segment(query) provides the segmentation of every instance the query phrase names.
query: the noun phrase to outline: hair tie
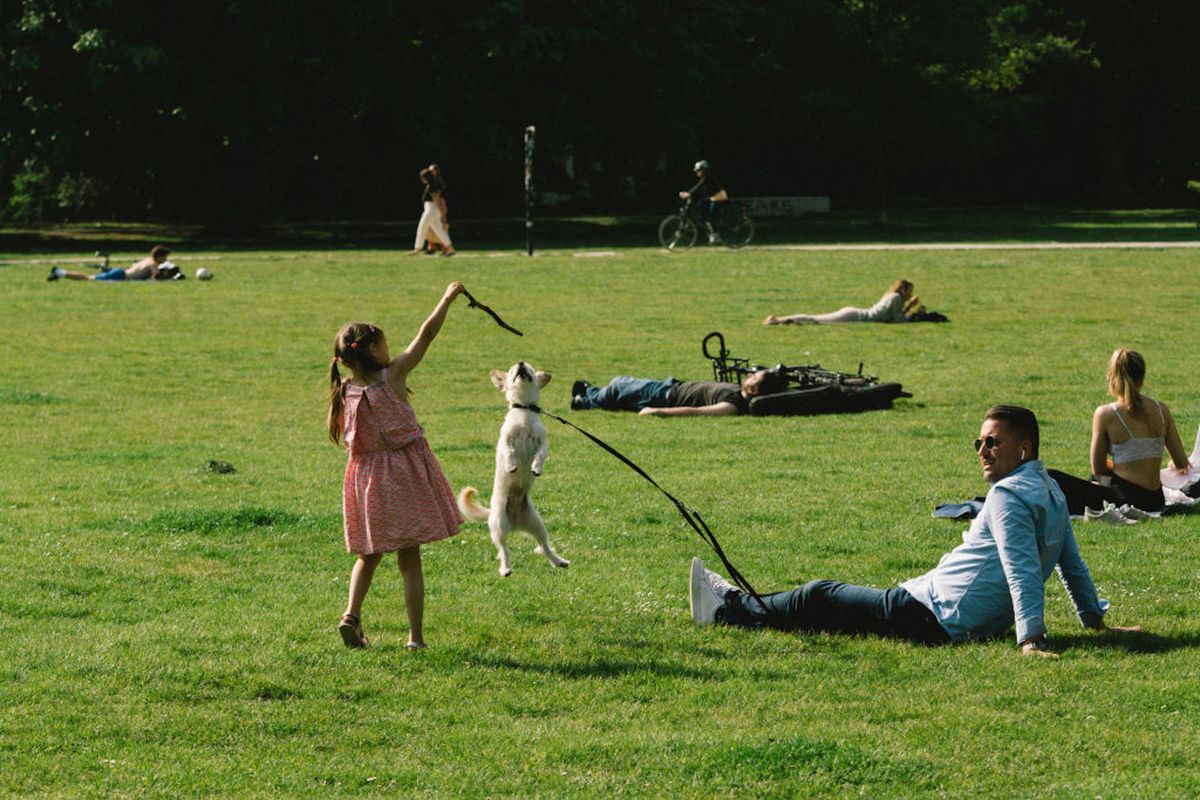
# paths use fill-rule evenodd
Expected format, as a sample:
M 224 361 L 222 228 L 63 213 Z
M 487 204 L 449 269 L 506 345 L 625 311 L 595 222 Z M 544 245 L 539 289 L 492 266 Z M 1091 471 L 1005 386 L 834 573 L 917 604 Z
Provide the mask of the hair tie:
M 358 345 L 357 341 L 350 343 L 350 348 L 353 349 L 357 349 Z

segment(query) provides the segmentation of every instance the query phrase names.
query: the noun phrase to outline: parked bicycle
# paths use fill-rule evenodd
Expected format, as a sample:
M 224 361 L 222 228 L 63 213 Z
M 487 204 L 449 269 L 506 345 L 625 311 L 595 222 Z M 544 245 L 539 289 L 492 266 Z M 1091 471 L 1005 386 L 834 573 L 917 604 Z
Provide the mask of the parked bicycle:
M 706 230 L 705 220 L 701 216 L 700 208 L 688 198 L 680 201 L 679 212 L 666 217 L 660 224 L 658 232 L 660 243 L 668 250 L 693 248 L 701 230 Z M 751 242 L 755 232 L 753 220 L 748 216 L 745 203 L 735 200 L 730 200 L 721 214 L 716 229 L 720 244 L 733 249 L 739 248 Z
M 98 270 L 102 272 L 109 269 L 109 253 L 102 251 L 96 251 L 94 255 L 97 261 L 83 263 L 83 266 Z

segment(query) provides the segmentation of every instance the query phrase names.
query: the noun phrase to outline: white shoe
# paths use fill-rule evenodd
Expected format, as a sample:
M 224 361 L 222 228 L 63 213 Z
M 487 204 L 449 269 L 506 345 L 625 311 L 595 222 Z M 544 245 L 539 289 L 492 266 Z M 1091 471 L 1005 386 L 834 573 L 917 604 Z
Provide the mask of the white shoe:
M 1151 514 L 1130 504 L 1125 504 L 1118 509 L 1122 515 L 1131 520 L 1138 521 L 1152 518 Z
M 691 563 L 691 572 L 689 588 L 689 601 L 694 622 L 698 625 L 712 624 L 715 620 L 715 612 L 721 607 L 728 592 L 737 588 L 717 574 L 705 568 L 702 559 L 694 557 Z
M 1084 516 L 1086 520 L 1101 521 L 1111 524 L 1120 525 L 1129 525 L 1136 524 L 1138 520 L 1128 518 L 1116 506 L 1109 502 L 1105 501 L 1101 510 L 1096 510 L 1084 507 Z

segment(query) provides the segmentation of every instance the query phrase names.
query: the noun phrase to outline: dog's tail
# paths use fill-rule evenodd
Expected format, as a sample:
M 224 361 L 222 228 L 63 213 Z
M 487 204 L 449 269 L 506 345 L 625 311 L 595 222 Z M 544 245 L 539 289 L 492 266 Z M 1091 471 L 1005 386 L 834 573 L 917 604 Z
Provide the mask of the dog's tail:
M 482 522 L 487 522 L 489 514 L 489 508 L 477 500 L 477 490 L 473 487 L 469 486 L 463 488 L 457 496 L 457 504 L 463 515 L 469 519 Z

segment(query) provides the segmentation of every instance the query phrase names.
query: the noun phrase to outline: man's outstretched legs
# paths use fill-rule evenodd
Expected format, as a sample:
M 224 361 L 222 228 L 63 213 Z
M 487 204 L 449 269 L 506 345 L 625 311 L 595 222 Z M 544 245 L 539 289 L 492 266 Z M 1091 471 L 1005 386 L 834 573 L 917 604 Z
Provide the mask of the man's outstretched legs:
M 812 581 L 791 591 L 763 595 L 760 602 L 752 596 L 735 588 L 715 573 L 705 569 L 699 558 L 693 559 L 690 592 L 693 616 L 698 624 L 718 623 L 747 628 L 769 628 L 786 631 L 823 631 L 896 637 L 927 644 L 948 643 L 950 638 L 931 612 L 901 588 L 882 590 L 828 580 Z
M 666 404 L 668 394 L 674 383 L 674 379 L 659 380 L 645 379 L 628 376 L 616 376 L 606 386 L 599 387 L 583 384 L 579 393 L 573 393 L 572 408 L 576 410 L 596 409 L 637 411 L 646 406 L 661 406 Z

